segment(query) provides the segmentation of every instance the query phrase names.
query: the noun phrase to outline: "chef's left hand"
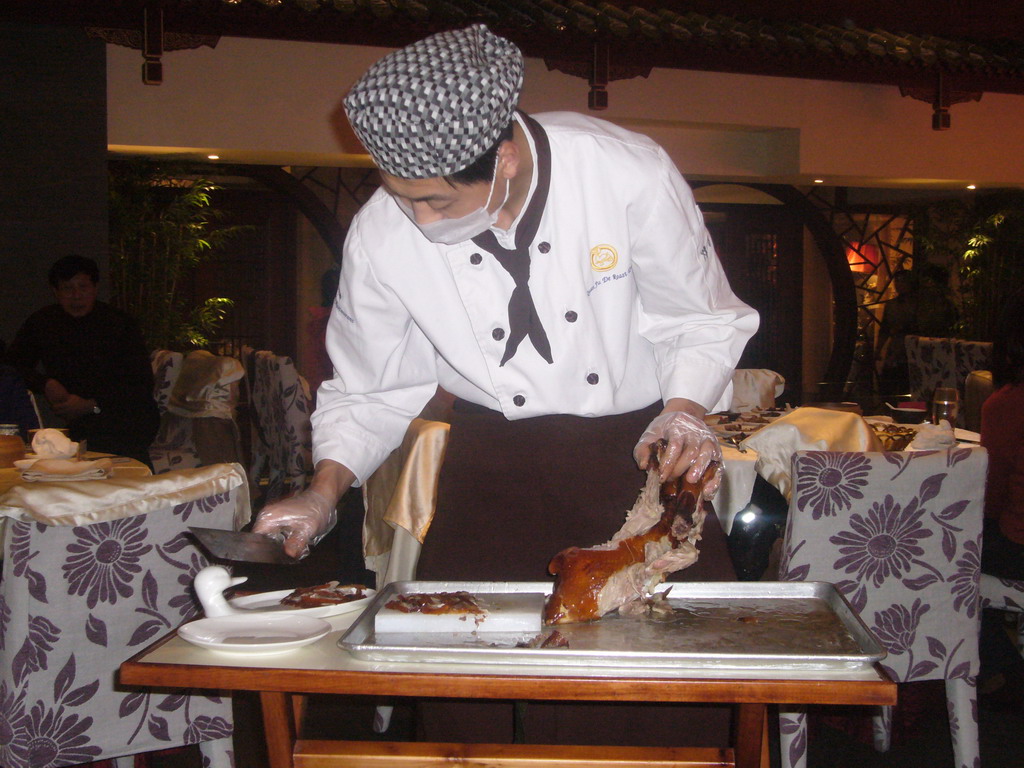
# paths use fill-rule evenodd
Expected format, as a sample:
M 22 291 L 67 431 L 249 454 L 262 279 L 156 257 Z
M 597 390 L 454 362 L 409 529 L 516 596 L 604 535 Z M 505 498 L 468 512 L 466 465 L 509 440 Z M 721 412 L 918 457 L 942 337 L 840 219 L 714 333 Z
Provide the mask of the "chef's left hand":
M 649 460 L 651 444 L 663 439 L 668 443 L 661 459 L 660 475 L 662 482 L 679 477 L 685 473 L 687 482 L 698 483 L 713 461 L 718 465 L 713 475 L 705 484 L 703 496 L 707 501 L 713 498 L 721 482 L 722 468 L 722 453 L 715 433 L 705 424 L 700 414 L 703 409 L 690 401 L 670 401 L 664 411 L 651 422 L 642 435 L 634 450 L 634 457 L 641 469 L 646 469 Z

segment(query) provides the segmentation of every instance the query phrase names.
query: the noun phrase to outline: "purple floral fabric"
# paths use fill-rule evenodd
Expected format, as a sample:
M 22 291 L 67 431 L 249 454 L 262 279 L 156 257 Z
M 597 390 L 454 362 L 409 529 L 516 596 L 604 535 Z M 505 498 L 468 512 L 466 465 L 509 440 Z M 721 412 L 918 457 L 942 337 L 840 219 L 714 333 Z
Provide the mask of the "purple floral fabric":
M 955 347 L 951 338 L 908 335 L 905 340 L 908 362 L 908 368 L 911 392 L 920 399 L 929 400 L 936 387 L 958 387 Z
M 965 648 L 953 661 L 947 654 L 928 653 L 935 665 L 924 672 L 910 660 L 912 650 L 928 652 L 928 637 L 950 648 L 977 631 L 982 504 L 987 456 L 982 448 L 958 448 L 945 451 L 887 453 L 799 452 L 794 458 L 794 473 L 797 483 L 787 528 L 781 572 L 783 579 L 832 581 L 890 651 L 884 666 L 899 681 L 944 677 L 946 672 L 967 664 L 960 676 L 974 676 L 977 671 L 977 647 Z M 852 507 L 842 494 L 823 510 L 822 497 L 844 483 L 830 481 L 822 466 L 858 466 L 858 500 Z M 852 470 L 842 477 L 852 487 Z M 913 640 L 919 633 L 923 639 L 915 646 Z M 943 674 L 929 674 L 941 665 Z
M 34 522 L 8 521 L 4 544 L 3 580 L 0 584 L 0 764 L 6 768 L 53 768 L 201 742 L 205 766 L 231 767 L 231 752 L 232 717 L 229 699 L 199 693 L 113 689 L 119 664 L 200 611 L 192 586 L 193 575 L 208 563 L 186 534 L 188 524 L 231 529 L 236 490 L 150 514 L 81 526 L 53 527 Z
M 1017 625 L 1018 643 L 1024 648 L 1024 580 L 1007 579 L 987 574 L 982 574 L 980 587 L 982 607 L 1011 612 L 1017 615 Z M 0 616 L 2 616 L 2 606 L 0 606 Z
M 910 335 L 905 338 L 911 391 L 919 398 L 929 400 L 936 387 L 956 387 L 961 395 L 961 400 L 965 399 L 967 378 L 973 371 L 988 370 L 991 364 L 992 343 L 951 338 L 927 337 Z M 961 408 L 957 426 L 967 426 L 965 409 Z
M 172 389 L 177 378 L 181 371 L 184 357 L 182 353 L 166 350 L 154 350 L 151 354 L 151 364 L 154 376 L 154 398 L 161 413 L 166 411 Z
M 174 385 L 183 366 L 184 357 L 183 353 L 164 350 L 156 350 L 150 354 L 154 377 L 154 397 L 161 415 L 161 423 L 158 433 L 149 449 L 151 462 L 157 474 L 169 471 L 199 467 L 201 463 L 199 455 L 194 446 L 189 420 L 168 412 L 167 408 Z
M 983 448 L 955 448 L 943 451 L 884 453 L 798 452 L 793 459 L 794 492 L 790 507 L 780 569 L 782 580 L 832 581 L 889 653 L 881 665 L 898 682 L 934 679 L 946 679 L 948 697 L 955 716 L 950 720 L 958 766 L 974 767 L 977 756 L 977 727 L 974 681 L 978 671 L 979 589 L 982 516 L 987 454 Z M 785 766 L 803 765 L 807 745 L 801 713 L 782 713 Z M 876 743 L 884 743 L 888 736 L 884 729 Z
M 252 404 L 255 412 L 252 463 L 249 474 L 254 482 L 266 477 L 267 487 L 263 502 L 269 502 L 287 493 L 305 488 L 312 473 L 312 432 L 310 420 L 312 399 L 307 382 L 299 373 L 290 357 L 277 356 L 267 351 L 254 352 L 252 394 Z
M 853 502 L 864 498 L 862 490 L 867 483 L 867 475 L 871 464 L 863 454 L 830 452 L 821 451 L 807 454 L 806 474 L 796 478 L 796 493 L 802 496 L 814 519 L 824 516 L 833 516 L 845 510 L 849 510 Z

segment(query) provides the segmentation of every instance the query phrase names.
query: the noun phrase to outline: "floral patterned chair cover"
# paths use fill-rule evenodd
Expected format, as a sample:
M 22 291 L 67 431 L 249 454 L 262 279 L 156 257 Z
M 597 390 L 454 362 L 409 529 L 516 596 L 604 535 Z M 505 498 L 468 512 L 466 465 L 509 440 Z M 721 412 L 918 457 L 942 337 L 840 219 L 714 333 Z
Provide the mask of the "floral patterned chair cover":
M 107 519 L 80 525 L 49 525 L 39 520 L 8 520 L 4 543 L 3 579 L 0 583 L 0 764 L 8 768 L 55 768 L 111 758 L 126 768 L 135 762 L 129 756 L 198 742 L 204 768 L 230 768 L 233 764 L 231 699 L 182 691 L 119 690 L 115 684 L 118 666 L 152 641 L 199 614 L 200 607 L 192 590 L 193 577 L 208 561 L 186 534 L 189 524 L 230 530 L 248 504 L 248 489 L 240 466 L 219 465 L 180 473 L 181 481 L 169 489 L 167 474 L 136 481 L 138 508 L 157 510 L 131 515 L 132 504 L 122 504 L 113 515 L 89 514 Z
M 181 370 L 184 357 L 183 353 L 166 350 L 154 350 L 151 354 L 151 362 L 154 378 L 154 398 L 161 413 L 166 411 L 172 389 Z
M 936 387 L 958 387 L 955 345 L 950 338 L 909 335 L 904 339 L 907 353 L 910 390 L 919 399 L 929 400 Z
M 1017 614 L 1018 646 L 1024 650 L 1024 580 L 1007 579 L 987 574 L 981 574 L 980 591 L 982 607 L 1009 612 Z
M 193 468 L 200 466 L 200 459 L 192 440 L 190 424 L 186 421 L 169 414 L 167 408 L 172 391 L 182 368 L 184 357 L 183 353 L 166 350 L 156 350 L 150 354 L 154 377 L 154 397 L 161 415 L 161 423 L 158 433 L 150 447 L 150 459 L 156 473 L 179 469 Z
M 798 452 L 793 459 L 794 491 L 789 511 L 780 570 L 782 580 L 828 581 L 835 585 L 889 652 L 882 665 L 895 682 L 944 679 L 956 768 L 976 768 L 980 765 L 975 681 L 978 670 L 980 550 L 987 454 L 981 447 L 919 452 Z M 780 706 L 780 742 L 783 768 L 807 766 L 806 707 Z M 874 718 L 875 747 L 881 752 L 889 748 L 893 708 L 884 707 Z
M 245 375 L 242 365 L 236 358 L 214 355 L 202 350 L 196 350 L 183 357 L 173 374 L 173 381 L 165 391 L 158 381 L 157 401 L 162 410 L 160 429 L 150 449 L 150 457 L 155 473 L 191 468 L 218 463 L 240 461 L 242 457 L 235 412 L 238 401 L 238 381 Z
M 266 479 L 267 485 L 263 498 L 264 503 L 305 487 L 312 472 L 312 431 L 310 421 L 312 399 L 307 382 L 299 373 L 291 358 L 276 355 L 268 351 L 257 351 L 253 357 L 253 376 L 251 398 L 254 417 L 250 477 L 253 484 Z
M 936 387 L 956 387 L 963 399 L 966 392 L 966 382 L 973 371 L 986 370 L 991 366 L 992 343 L 959 339 L 908 335 L 906 341 L 910 386 L 913 393 L 918 398 L 928 400 Z M 961 410 L 958 426 L 966 426 L 965 408 Z

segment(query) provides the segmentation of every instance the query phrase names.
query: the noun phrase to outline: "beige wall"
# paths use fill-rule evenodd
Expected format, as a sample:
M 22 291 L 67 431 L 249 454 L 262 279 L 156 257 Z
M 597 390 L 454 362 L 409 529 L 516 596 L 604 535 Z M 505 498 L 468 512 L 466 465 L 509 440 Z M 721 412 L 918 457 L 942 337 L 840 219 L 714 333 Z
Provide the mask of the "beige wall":
M 910 183 L 915 187 L 1024 186 L 1024 96 L 985 94 L 981 101 L 953 106 L 951 131 L 931 131 L 931 105 L 900 96 L 897 87 L 657 69 L 649 76 L 609 84 L 610 109 L 597 115 L 652 136 L 664 146 L 686 176 L 741 181 L 766 181 L 804 185 L 819 177 L 829 186 L 877 187 Z M 334 130 L 341 98 L 357 77 L 387 49 L 225 38 L 215 47 L 165 54 L 164 84 L 154 87 L 141 84 L 139 52 L 108 45 L 108 133 L 110 146 L 118 150 L 222 155 L 223 159 L 284 165 L 344 165 L 356 162 L 361 149 L 350 134 Z M 811 238 L 807 238 L 804 281 L 804 392 L 812 392 L 827 366 L 831 343 L 831 293 L 828 275 Z M 584 80 L 548 70 L 542 61 L 529 58 L 521 105 L 528 113 L 555 110 L 586 111 L 588 85 Z M 305 308 L 313 303 L 326 255 L 306 229 L 302 235 L 298 326 L 301 338 Z M 299 365 L 305 355 L 300 342 Z
M 642 130 L 664 144 L 686 175 L 798 182 L 821 176 L 833 184 L 876 186 L 895 180 L 953 184 L 1024 185 L 1024 153 L 1020 152 L 1024 130 L 1024 96 L 985 94 L 982 100 L 952 107 L 952 131 L 932 132 L 930 105 L 900 96 L 897 87 L 656 69 L 649 77 L 618 81 L 609 84 L 610 108 L 599 116 Z M 216 47 L 166 53 L 164 60 L 165 81 L 160 87 L 141 84 L 139 51 L 108 45 L 109 143 L 114 146 L 259 154 L 275 164 L 343 164 L 345 152 L 359 152 L 358 144 L 339 147 L 331 119 L 349 85 L 386 49 L 307 43 L 223 38 Z M 528 111 L 563 109 L 586 111 L 586 81 L 547 69 L 542 61 L 528 58 L 526 83 L 521 104 Z

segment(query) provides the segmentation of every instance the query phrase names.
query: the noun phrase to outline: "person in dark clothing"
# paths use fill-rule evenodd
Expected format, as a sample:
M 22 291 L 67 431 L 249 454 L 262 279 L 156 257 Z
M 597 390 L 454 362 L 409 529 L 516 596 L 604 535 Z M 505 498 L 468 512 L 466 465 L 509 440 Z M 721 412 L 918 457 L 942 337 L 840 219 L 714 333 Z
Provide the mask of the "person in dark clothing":
M 119 454 L 150 464 L 148 449 L 159 427 L 159 413 L 153 397 L 153 377 L 145 342 L 134 318 L 96 299 L 99 270 L 94 260 L 73 254 L 59 259 L 51 268 L 48 279 L 58 303 L 43 308 L 32 314 L 19 330 L 8 351 L 8 362 L 17 368 L 31 390 L 45 398 L 53 412 L 67 422 L 72 440 L 86 440 L 89 450 Z
M 989 457 L 981 565 L 982 573 L 1002 578 L 1024 580 L 1024 434 L 1024 294 L 1018 292 L 1007 300 L 995 330 L 992 363 L 992 372 L 995 389 L 982 406 L 981 444 L 987 449 Z M 1017 649 L 1006 633 L 1001 612 L 986 608 L 983 614 L 980 643 L 981 669 L 978 680 L 979 700 L 983 706 L 1008 706 L 1018 709 L 1024 704 L 1024 663 Z

